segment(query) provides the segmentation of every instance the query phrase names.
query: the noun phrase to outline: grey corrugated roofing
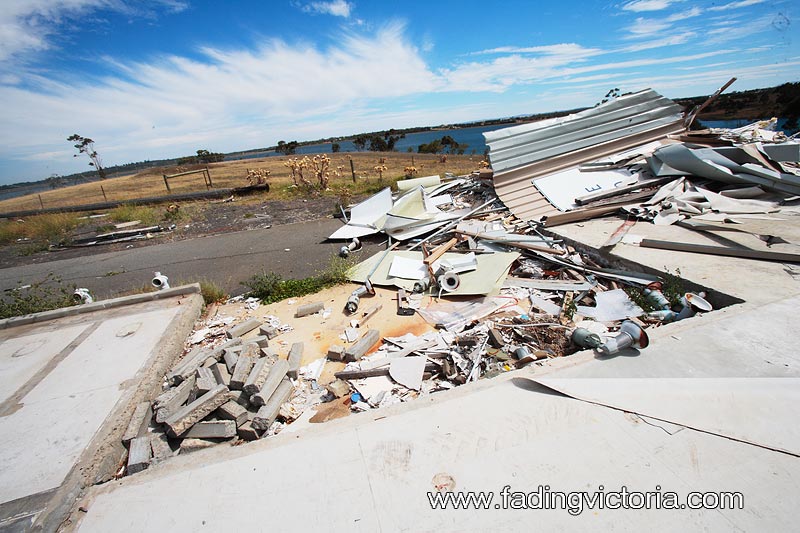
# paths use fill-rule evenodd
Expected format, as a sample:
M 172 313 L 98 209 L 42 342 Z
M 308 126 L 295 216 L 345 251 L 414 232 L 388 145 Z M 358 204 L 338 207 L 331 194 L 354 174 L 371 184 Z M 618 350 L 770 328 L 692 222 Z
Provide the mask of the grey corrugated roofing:
M 542 216 L 559 212 L 539 192 L 531 182 L 536 178 L 663 138 L 669 134 L 683 131 L 682 108 L 670 100 L 649 89 L 618 98 L 596 107 L 572 115 L 502 129 L 484 133 L 494 174 L 494 185 L 498 195 L 514 214 L 524 220 L 538 219 Z

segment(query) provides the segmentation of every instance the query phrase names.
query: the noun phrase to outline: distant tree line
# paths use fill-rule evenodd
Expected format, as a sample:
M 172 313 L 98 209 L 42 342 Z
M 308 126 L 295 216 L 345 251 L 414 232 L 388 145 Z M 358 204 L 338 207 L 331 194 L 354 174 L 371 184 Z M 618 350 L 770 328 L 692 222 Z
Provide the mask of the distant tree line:
M 206 164 L 223 161 L 225 158 L 225 154 L 212 152 L 202 149 L 196 151 L 196 155 L 184 157 L 177 159 L 176 164 L 179 165 Z

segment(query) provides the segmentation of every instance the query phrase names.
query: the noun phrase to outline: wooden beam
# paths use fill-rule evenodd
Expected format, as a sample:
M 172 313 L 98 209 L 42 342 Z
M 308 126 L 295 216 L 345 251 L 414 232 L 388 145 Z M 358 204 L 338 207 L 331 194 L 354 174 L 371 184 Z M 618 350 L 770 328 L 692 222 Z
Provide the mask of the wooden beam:
M 771 261 L 800 263 L 800 254 L 793 253 L 779 252 L 768 250 L 755 250 L 747 248 L 738 248 L 693 244 L 669 241 L 664 241 L 648 239 L 644 239 L 640 244 L 641 247 L 648 248 L 723 256 Z

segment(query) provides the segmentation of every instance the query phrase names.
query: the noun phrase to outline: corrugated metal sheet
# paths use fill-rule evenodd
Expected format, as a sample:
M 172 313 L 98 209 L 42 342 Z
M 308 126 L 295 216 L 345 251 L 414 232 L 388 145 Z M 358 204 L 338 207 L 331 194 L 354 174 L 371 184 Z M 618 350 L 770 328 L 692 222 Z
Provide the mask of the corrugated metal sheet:
M 499 197 L 516 216 L 524 220 L 532 220 L 559 212 L 541 195 L 532 182 L 536 178 L 654 141 L 663 139 L 669 134 L 683 131 L 682 107 L 650 89 L 618 98 L 607 103 L 569 116 L 516 126 L 484 133 L 494 174 L 494 186 Z

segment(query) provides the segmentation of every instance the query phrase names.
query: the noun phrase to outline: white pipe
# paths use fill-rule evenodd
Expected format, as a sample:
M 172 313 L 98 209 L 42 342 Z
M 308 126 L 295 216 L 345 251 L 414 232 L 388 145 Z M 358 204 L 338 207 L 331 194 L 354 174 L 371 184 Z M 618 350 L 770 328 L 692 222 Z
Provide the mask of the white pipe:
M 161 290 L 170 288 L 168 278 L 159 272 L 155 272 L 154 277 L 151 282 L 153 286 Z
M 77 288 L 73 294 L 73 300 L 80 304 L 88 304 L 94 302 L 93 298 L 89 292 L 88 288 Z
M 448 271 L 441 275 L 437 280 L 440 286 L 443 290 L 447 292 L 451 292 L 457 289 L 460 284 L 460 280 L 459 275 L 452 271 Z

